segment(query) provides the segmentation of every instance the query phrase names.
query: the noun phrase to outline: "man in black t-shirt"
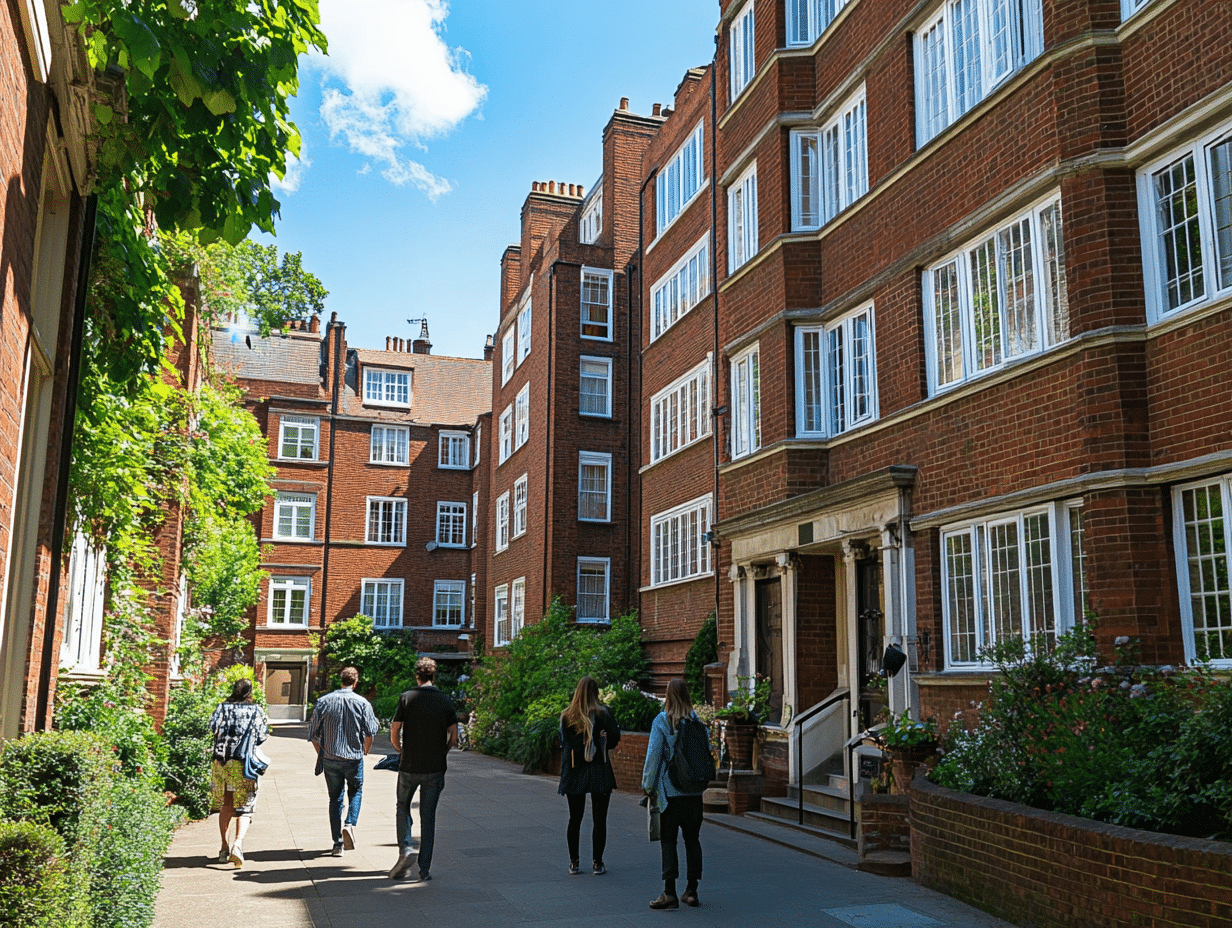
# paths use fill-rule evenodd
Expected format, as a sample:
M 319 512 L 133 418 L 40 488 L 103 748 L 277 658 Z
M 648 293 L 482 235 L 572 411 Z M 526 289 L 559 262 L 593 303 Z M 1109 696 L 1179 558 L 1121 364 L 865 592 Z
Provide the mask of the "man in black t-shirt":
M 411 872 L 413 857 L 411 838 L 412 820 L 410 810 L 415 791 L 420 790 L 421 837 L 418 857 L 419 881 L 429 881 L 434 842 L 436 808 L 445 778 L 447 751 L 457 743 L 457 715 L 451 698 L 432 685 L 436 670 L 436 662 L 424 656 L 417 661 L 414 672 L 419 686 L 402 693 L 391 726 L 390 739 L 401 754 L 397 792 L 396 833 L 400 856 L 389 874 L 392 879 L 403 879 Z

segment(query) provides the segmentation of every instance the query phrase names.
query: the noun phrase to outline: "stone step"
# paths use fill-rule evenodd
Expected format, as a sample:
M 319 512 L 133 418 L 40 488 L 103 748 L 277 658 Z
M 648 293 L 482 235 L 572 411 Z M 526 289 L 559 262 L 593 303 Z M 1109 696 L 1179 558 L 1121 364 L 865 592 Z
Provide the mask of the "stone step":
M 853 851 L 857 849 L 858 842 L 850 837 L 848 822 L 832 822 L 827 825 L 810 824 L 808 820 L 808 810 L 806 807 L 806 822 L 801 826 L 795 817 L 789 820 L 777 815 L 764 812 L 758 813 L 746 813 L 745 817 L 760 822 L 774 825 L 791 833 L 797 833 L 830 842 Z
M 848 795 L 846 790 L 829 785 L 815 785 L 805 784 L 804 789 L 805 806 L 810 805 L 840 813 L 846 818 L 848 811 Z M 799 799 L 799 789 L 791 785 L 788 789 L 788 798 L 794 803 Z
M 858 869 L 878 875 L 892 877 L 908 877 L 912 876 L 911 857 L 910 852 L 902 851 L 873 851 L 866 854 L 858 863 Z
M 850 842 L 837 840 L 834 836 L 806 826 L 802 828 L 758 813 L 737 816 L 706 813 L 705 821 L 736 831 L 763 839 L 785 847 L 848 867 L 855 868 L 858 862 L 858 856 L 854 847 Z
M 804 806 L 804 824 L 825 833 L 829 837 L 849 843 L 850 824 L 849 813 L 846 808 L 839 810 L 819 806 L 806 802 Z M 799 811 L 798 800 L 794 798 L 763 797 L 760 806 L 761 815 L 790 826 L 799 827 Z

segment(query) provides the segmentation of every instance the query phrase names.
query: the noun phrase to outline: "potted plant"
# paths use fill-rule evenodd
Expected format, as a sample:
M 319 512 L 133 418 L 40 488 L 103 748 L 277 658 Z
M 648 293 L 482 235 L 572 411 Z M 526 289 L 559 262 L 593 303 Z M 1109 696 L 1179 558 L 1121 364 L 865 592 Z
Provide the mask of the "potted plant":
M 771 696 L 771 682 L 769 678 L 759 674 L 755 677 L 739 676 L 737 688 L 732 691 L 727 705 L 715 710 L 714 717 L 724 721 L 724 736 L 729 758 L 734 769 L 751 769 L 753 748 L 761 720 L 769 712 Z
M 884 714 L 885 720 L 883 726 L 878 733 L 878 739 L 890 755 L 893 792 L 904 794 L 918 767 L 936 754 L 939 744 L 935 719 L 931 717 L 923 721 L 913 719 L 906 713 L 896 716 L 886 710 Z

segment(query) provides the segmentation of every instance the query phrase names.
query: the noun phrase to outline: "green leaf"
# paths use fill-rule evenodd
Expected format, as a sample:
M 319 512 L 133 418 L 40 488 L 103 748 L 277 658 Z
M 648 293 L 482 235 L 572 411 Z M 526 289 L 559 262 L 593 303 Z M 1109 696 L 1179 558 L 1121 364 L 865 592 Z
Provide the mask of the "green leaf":
M 111 124 L 114 114 L 112 108 L 101 104 L 97 104 L 92 107 L 92 113 L 96 121 L 104 125 Z
M 225 88 L 205 92 L 202 96 L 203 101 L 210 112 L 216 116 L 219 116 L 236 111 L 236 100 Z
M 124 44 L 136 67 L 152 79 L 157 70 L 161 57 L 161 50 L 158 40 L 146 24 L 126 9 L 120 8 L 113 11 L 111 20 L 117 36 Z
M 84 3 L 72 3 L 61 7 L 61 14 L 65 22 L 69 24 L 74 24 L 82 22 L 86 14 Z

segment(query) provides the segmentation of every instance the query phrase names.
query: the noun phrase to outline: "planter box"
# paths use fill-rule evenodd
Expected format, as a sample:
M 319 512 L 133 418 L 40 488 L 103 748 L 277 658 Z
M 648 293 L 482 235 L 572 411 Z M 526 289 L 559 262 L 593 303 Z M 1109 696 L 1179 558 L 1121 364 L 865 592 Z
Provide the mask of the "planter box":
M 1166 925 L 1170 928 L 1225 928 L 1232 923 L 1232 844 L 1135 830 L 952 791 L 918 777 L 910 787 L 912 876 L 924 885 L 956 897 L 1011 922 L 1036 928 L 1135 928 Z
M 610 755 L 618 790 L 641 795 L 641 778 L 648 746 L 649 733 L 621 731 L 621 741 Z

